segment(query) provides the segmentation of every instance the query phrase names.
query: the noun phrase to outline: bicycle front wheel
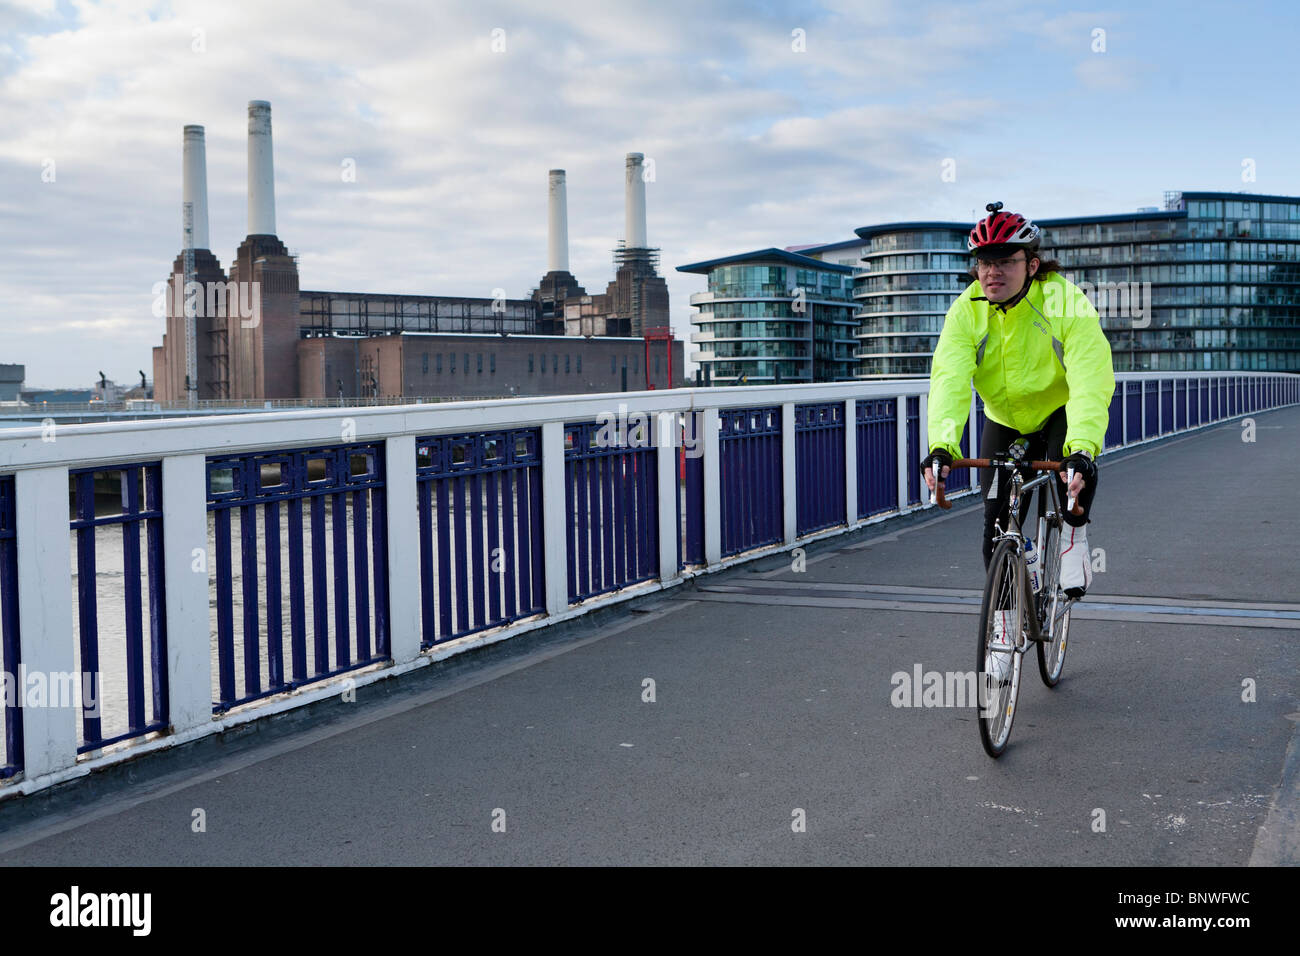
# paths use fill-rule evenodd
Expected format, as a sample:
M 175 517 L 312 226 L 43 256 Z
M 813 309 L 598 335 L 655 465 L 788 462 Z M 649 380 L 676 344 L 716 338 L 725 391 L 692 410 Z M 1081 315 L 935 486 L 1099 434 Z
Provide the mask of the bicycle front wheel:
M 1045 639 L 1037 644 L 1040 675 L 1047 687 L 1055 687 L 1059 681 L 1065 659 L 1070 615 L 1066 597 L 1059 585 L 1060 559 L 1060 530 L 1062 521 L 1059 516 L 1048 522 L 1042 558 L 1044 564 L 1043 591 L 1038 598 L 1045 611 L 1040 617 L 1040 627 Z
M 1022 559 L 1013 539 L 1003 539 L 996 547 L 991 558 L 979 617 L 980 625 L 977 653 L 978 723 L 982 745 L 989 755 L 996 758 L 1005 750 L 1010 734 L 1017 701 L 1025 639 L 1026 611 L 1023 598 L 1026 589 L 1021 586 L 1024 573 Z

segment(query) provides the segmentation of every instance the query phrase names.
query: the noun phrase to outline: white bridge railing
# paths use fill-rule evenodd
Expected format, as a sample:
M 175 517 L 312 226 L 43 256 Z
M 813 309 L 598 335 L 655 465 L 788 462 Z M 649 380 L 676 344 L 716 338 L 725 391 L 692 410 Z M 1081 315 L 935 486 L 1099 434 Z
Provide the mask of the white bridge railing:
M 927 447 L 925 379 L 881 382 L 672 390 L 418 405 L 248 413 L 229 417 L 23 428 L 0 431 L 0 661 L 4 676 L 0 795 L 33 791 L 119 760 L 340 693 L 481 644 L 503 639 L 720 568 L 922 507 L 916 466 Z M 1136 444 L 1300 401 L 1300 375 L 1207 372 L 1119 374 L 1106 449 Z M 972 421 L 982 422 L 982 405 L 972 399 Z

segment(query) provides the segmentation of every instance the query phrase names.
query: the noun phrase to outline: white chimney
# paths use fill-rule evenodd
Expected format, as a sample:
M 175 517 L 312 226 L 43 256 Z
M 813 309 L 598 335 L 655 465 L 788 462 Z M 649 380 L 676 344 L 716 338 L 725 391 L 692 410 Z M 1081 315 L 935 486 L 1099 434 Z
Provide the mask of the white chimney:
M 183 211 L 188 205 L 192 211 L 192 230 L 189 236 L 185 235 L 184 219 L 182 249 L 209 249 L 208 216 L 206 178 L 205 139 L 204 127 L 200 125 L 188 125 L 183 128 Z
M 264 101 L 249 101 L 248 109 L 248 235 L 276 235 L 270 102 Z
M 548 206 L 548 272 L 569 272 L 568 249 L 566 172 L 561 169 L 551 169 L 549 173 Z
M 647 248 L 646 227 L 646 209 L 645 186 L 642 171 L 643 153 L 628 153 L 626 157 L 625 190 L 625 248 L 634 249 Z

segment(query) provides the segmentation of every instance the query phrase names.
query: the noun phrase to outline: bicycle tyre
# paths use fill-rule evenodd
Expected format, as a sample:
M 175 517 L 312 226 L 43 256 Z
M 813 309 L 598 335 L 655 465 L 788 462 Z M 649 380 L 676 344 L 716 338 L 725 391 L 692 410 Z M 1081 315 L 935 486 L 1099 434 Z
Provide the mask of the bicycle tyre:
M 1070 610 L 1066 610 L 1058 623 L 1056 619 L 1058 607 L 1066 598 L 1059 585 L 1060 559 L 1059 551 L 1061 520 L 1059 516 L 1054 521 L 1048 521 L 1042 558 L 1044 565 L 1043 590 L 1050 596 L 1043 599 L 1046 606 L 1045 622 L 1043 626 L 1047 639 L 1038 643 L 1038 659 L 1040 675 L 1044 684 L 1050 688 L 1055 688 L 1059 682 L 1067 650 Z
M 976 667 L 977 685 L 977 720 L 982 745 L 990 757 L 997 758 L 1005 751 L 1015 714 L 1025 642 L 1026 610 L 1022 596 L 1026 589 L 1016 577 L 1024 577 L 1024 567 L 1013 540 L 1005 539 L 998 543 L 991 558 L 981 605 Z M 1011 611 L 1011 622 L 1015 629 L 1016 645 L 1010 656 L 1009 672 L 1000 680 L 992 673 L 986 678 L 986 668 L 996 652 L 990 650 L 996 611 Z

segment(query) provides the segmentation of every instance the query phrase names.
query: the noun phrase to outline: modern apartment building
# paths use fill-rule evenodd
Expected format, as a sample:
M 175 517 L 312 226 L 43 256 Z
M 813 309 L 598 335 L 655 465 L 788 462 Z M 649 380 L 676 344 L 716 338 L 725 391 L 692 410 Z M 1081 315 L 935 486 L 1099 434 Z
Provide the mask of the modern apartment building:
M 1118 371 L 1161 370 L 1239 370 L 1300 371 L 1300 198 L 1223 192 L 1167 193 L 1165 208 L 1124 215 L 1043 220 L 1043 252 L 1062 261 L 1065 274 L 1078 284 L 1087 283 L 1098 291 L 1097 304 Z
M 677 267 L 678 271 L 708 276 L 708 290 L 691 296 L 691 304 L 699 307 L 691 322 L 697 327 L 690 337 L 700 348 L 692 354 L 714 385 L 848 381 L 854 378 L 854 332 L 857 322 L 853 314 L 852 287 L 853 267 L 782 249 L 770 248 Z
M 1085 289 L 1096 306 L 1112 348 L 1116 370 L 1260 370 L 1300 372 L 1300 197 L 1192 191 L 1167 193 L 1164 205 L 1123 214 L 1034 220 L 1043 228 L 1042 254 L 1060 260 L 1065 275 Z M 929 376 L 931 358 L 949 306 L 971 282 L 966 239 L 972 223 L 927 221 L 871 225 L 856 229 L 857 240 L 783 250 L 798 257 L 820 260 L 825 268 L 857 259 L 852 291 L 855 345 L 851 376 L 862 379 Z M 710 292 L 691 298 L 713 306 L 696 317 L 696 341 L 715 342 L 718 300 L 710 272 Z M 783 340 L 758 328 L 743 341 L 746 354 L 759 362 L 789 347 Z M 703 272 L 721 264 L 747 269 L 760 268 L 757 252 L 680 269 Z M 719 286 L 726 285 L 728 273 L 719 273 Z M 830 381 L 813 370 L 813 381 Z M 1032 217 L 1034 210 L 1014 208 Z

